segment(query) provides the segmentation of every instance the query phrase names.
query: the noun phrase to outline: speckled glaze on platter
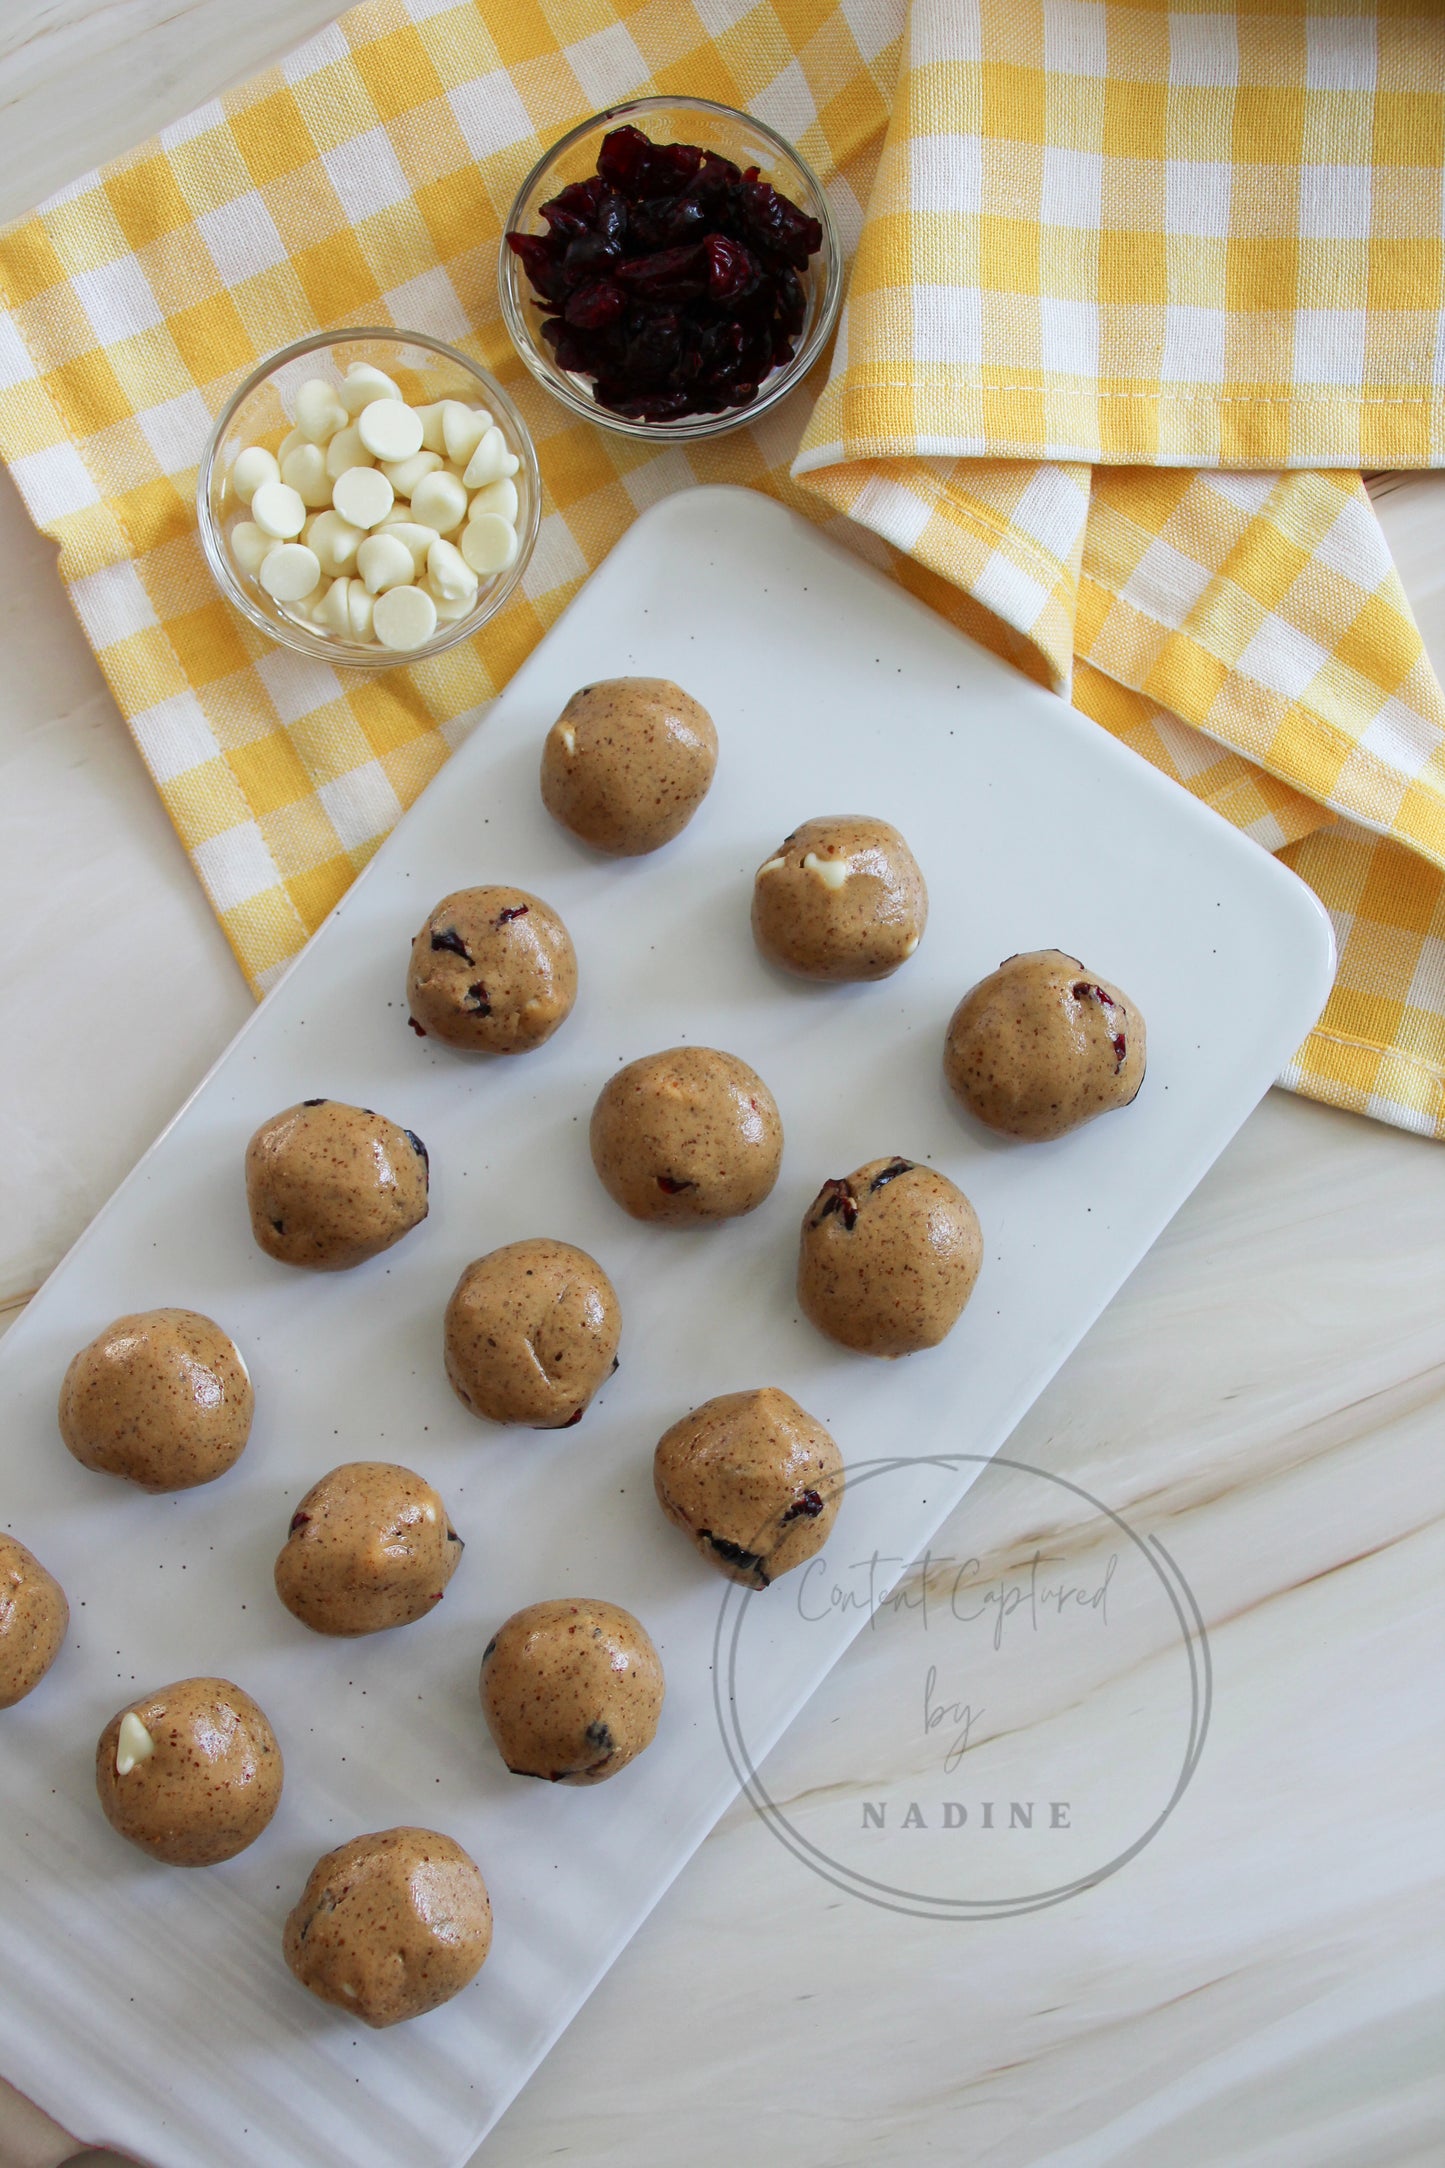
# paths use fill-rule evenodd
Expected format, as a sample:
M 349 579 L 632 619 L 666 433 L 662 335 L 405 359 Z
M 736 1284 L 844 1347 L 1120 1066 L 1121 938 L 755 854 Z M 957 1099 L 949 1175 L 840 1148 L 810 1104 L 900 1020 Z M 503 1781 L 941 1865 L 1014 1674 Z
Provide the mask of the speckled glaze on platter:
M 1330 971 L 1330 932 L 1316 904 L 1285 870 L 1069 709 L 974 647 L 888 582 L 761 496 L 717 489 L 672 497 L 638 521 L 0 1347 L 7 1443 L 3 1524 L 54 1571 L 72 1602 L 68 1643 L 37 1692 L 0 1717 L 0 1904 L 28 1964 L 0 1976 L 7 2075 L 76 2130 L 166 2167 L 446 2168 L 467 2158 L 735 1792 L 712 1704 L 713 1637 L 726 1588 L 663 1521 L 651 1492 L 655 1440 L 693 1402 L 763 1382 L 780 1384 L 834 1433 L 844 1457 L 996 1448 L 1255 1103 L 1319 1009 Z M 495 1906 L 496 1943 L 480 1979 L 439 2012 L 387 2033 L 348 2025 L 294 1984 L 281 1961 L 281 1925 L 317 1857 L 357 1833 L 416 1823 L 451 1834 L 478 1861 Z M 1056 944 L 1129 989 L 1149 1020 L 1149 1073 L 1136 1105 L 1053 1144 L 1019 1147 L 969 1122 L 942 1083 L 942 1033 L 960 995 L 1009 953 Z M 799 1217 L 825 1178 L 894 1152 L 935 1163 L 970 1195 L 985 1231 L 984 1270 L 966 1314 L 943 1348 L 891 1365 L 833 1348 L 799 1316 L 791 1294 Z M 225 1322 L 257 1381 L 252 1441 L 225 1479 L 175 1499 L 150 1497 L 77 1466 L 55 1433 L 55 1396 L 69 1356 L 121 1311 L 184 1303 Z M 148 1863 L 105 1826 L 92 1787 L 95 1736 L 125 1696 L 184 1673 L 233 1678 L 267 1710 L 287 1760 L 282 1808 L 257 1844 L 224 1867 L 184 1875 Z M 724 1047 L 754 1066 L 777 1096 L 787 1139 L 778 1187 L 754 1214 L 694 1231 L 634 1223 L 601 1190 L 587 1153 L 588 1112 L 619 1063 L 687 1041 Z M 603 1787 L 543 1787 L 507 1776 L 480 1723 L 476 1670 L 489 1633 L 528 1602 L 601 1595 L 634 1611 L 660 1650 L 668 1696 L 654 1746 Z M 623 1308 L 622 1366 L 574 1430 L 484 1435 L 446 1382 L 440 1322 L 459 1271 L 481 1249 L 542 1233 L 579 1244 L 614 1280 Z M 431 1215 L 403 1244 L 346 1274 L 296 1274 L 252 1243 L 240 1170 L 247 1137 L 274 1110 L 316 1093 L 383 1108 L 431 1149 Z M 279 1530 L 307 1487 L 342 1460 L 401 1460 L 438 1486 L 468 1551 L 435 1615 L 359 1644 L 319 1639 L 286 1614 L 270 1584 Z M 716 718 L 717 780 L 683 837 L 648 859 L 602 863 L 549 818 L 536 785 L 541 738 L 578 685 L 625 673 L 674 677 Z M 904 970 L 879 986 L 806 986 L 762 963 L 748 927 L 752 874 L 781 834 L 831 804 L 867 807 L 905 833 L 930 885 L 929 936 Z M 576 940 L 581 988 L 569 1023 L 525 1061 L 477 1063 L 406 1030 L 407 946 L 438 894 L 480 881 L 515 882 L 556 906 Z M 862 1619 L 802 1625 L 783 1584 L 766 1592 L 740 1690 L 757 1753 L 789 1722 Z M 828 1550 L 915 1555 L 969 1482 L 940 1470 L 846 1496 Z

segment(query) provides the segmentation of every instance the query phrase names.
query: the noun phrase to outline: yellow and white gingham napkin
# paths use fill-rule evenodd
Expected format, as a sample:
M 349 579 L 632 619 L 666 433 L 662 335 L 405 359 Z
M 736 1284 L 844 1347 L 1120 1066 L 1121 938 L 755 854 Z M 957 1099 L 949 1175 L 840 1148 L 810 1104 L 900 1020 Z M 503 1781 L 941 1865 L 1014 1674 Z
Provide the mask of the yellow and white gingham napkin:
M 1334 910 L 1344 957 L 1340 987 L 1288 1080 L 1319 1096 L 1445 1135 L 1440 699 L 1359 480 L 1343 473 L 1191 473 L 1180 461 L 1427 463 L 1441 457 L 1439 193 L 1445 49 L 1440 16 L 1275 2 L 1263 12 L 1030 0 L 882 0 L 369 0 L 273 71 L 64 192 L 0 239 L 0 445 L 36 521 L 61 544 L 60 574 L 247 976 L 263 991 L 640 507 L 700 479 L 753 483 L 856 538 L 955 621 L 1047 682 L 1295 864 Z M 533 385 L 511 352 L 495 299 L 496 238 L 518 179 L 547 143 L 596 108 L 648 91 L 689 92 L 750 108 L 791 137 L 822 176 L 847 246 L 862 236 L 844 343 L 793 475 L 807 399 L 708 446 L 658 451 L 577 424 Z M 208 422 L 241 375 L 273 348 L 316 326 L 370 320 L 428 329 L 463 345 L 509 384 L 536 436 L 547 490 L 540 543 L 518 594 L 480 640 L 430 662 L 360 680 L 268 646 L 230 613 L 209 584 L 190 504 Z

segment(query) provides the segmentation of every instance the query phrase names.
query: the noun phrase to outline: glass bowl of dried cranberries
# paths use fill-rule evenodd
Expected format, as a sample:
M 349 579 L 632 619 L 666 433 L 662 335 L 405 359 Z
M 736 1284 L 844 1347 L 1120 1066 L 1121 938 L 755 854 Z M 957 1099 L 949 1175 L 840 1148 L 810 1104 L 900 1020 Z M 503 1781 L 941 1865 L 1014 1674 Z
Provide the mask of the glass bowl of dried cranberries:
M 499 282 L 502 312 L 520 356 L 537 380 L 577 415 L 632 437 L 683 441 L 714 435 L 750 421 L 785 397 L 809 370 L 834 329 L 842 290 L 842 255 L 826 198 L 813 172 L 781 135 L 746 113 L 701 99 L 656 97 L 631 102 L 596 115 L 561 138 L 523 181 L 507 220 L 500 251 Z

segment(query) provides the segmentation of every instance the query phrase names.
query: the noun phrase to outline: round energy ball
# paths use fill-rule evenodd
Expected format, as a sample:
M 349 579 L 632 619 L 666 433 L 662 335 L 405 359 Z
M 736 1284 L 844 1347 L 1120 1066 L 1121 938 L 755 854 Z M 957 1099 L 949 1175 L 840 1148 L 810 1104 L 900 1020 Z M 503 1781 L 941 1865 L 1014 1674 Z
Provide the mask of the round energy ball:
M 30 1694 L 41 1681 L 60 1652 L 68 1628 L 69 1610 L 65 1594 L 57 1581 L 20 1541 L 0 1532 L 0 1709 L 10 1708 Z
M 234 1464 L 248 1441 L 255 1400 L 249 1373 L 234 1343 L 211 1318 L 189 1310 L 164 1308 L 118 1318 L 72 1359 L 62 1384 L 57 1415 L 65 1446 L 84 1466 L 126 1479 L 151 1492 L 175 1491 L 214 1481 Z
M 405 1826 L 354 1838 L 318 1860 L 284 1926 L 283 1948 L 286 1963 L 299 1982 L 320 1998 L 378 2029 L 413 2018 L 448 2002 L 475 1978 L 489 1954 L 493 1918 L 486 1886 L 474 1860 L 448 1836 L 421 1828 Z
M 689 1538 L 705 1561 L 730 1579 L 760 1590 L 822 1548 L 837 1516 L 844 1485 L 842 1458 L 830 1433 L 783 1390 L 767 1387 L 716 1396 L 673 1424 L 660 1438 L 654 1457 L 654 1488 L 663 1513 Z
M 960 1002 L 947 1028 L 944 1062 L 947 1083 L 965 1107 L 990 1128 L 1021 1140 L 1042 1141 L 1057 1138 L 1102 1114 L 1131 1104 L 1143 1083 L 1147 1052 L 1144 1018 L 1121 989 L 1091 972 L 1080 961 L 1054 949 L 1013 956 L 977 985 Z
M 477 1415 L 501 1423 L 560 1429 L 578 1422 L 597 1390 L 616 1369 L 621 1320 L 619 1298 L 605 1272 L 584 1250 L 550 1238 L 533 1238 L 496 1249 L 466 1267 L 448 1304 L 444 1332 L 446 1372 L 460 1399 Z
M 287 1538 L 276 1560 L 273 1578 L 281 1601 L 301 1623 L 322 1634 L 353 1637 L 409 1624 L 430 1612 L 440 1602 L 464 1548 L 435 1489 L 420 1476 L 400 1465 L 359 1461 L 334 1468 L 305 1494 L 290 1520 Z
M 271 1821 L 281 1797 L 283 1761 L 272 1727 L 255 1701 L 238 1686 L 217 1677 L 188 1678 L 136 1699 L 111 1718 L 96 1747 L 96 1785 L 102 1809 L 117 1832 L 156 1860 L 175 1866 L 208 1866 L 230 1859 L 253 1843 Z
M 917 949 L 927 921 L 927 889 L 921 872 L 903 836 L 887 822 L 868 816 L 849 815 L 809 820 L 790 834 L 758 871 L 753 890 L 752 925 L 757 946 L 768 960 L 797 975 L 827 981 L 874 981 L 893 974 Z
M 663 1667 L 648 1634 L 633 1615 L 612 1603 L 580 1598 L 535 1603 L 511 1616 L 487 1644 L 481 1668 L 481 1699 L 487 1725 L 507 1767 L 514 1773 L 575 1785 L 591 1785 L 611 1777 L 645 1750 L 655 1735 L 664 1695 Z
M 649 853 L 675 838 L 692 818 L 711 785 L 719 752 L 716 729 L 706 710 L 670 680 L 626 677 L 593 684 L 574 694 L 544 741 L 540 778 L 543 801 L 554 818 L 594 849 L 619 857 Z
M 413 942 L 406 987 L 412 1022 L 422 1032 L 463 1051 L 515 1055 L 533 1050 L 550 1038 L 571 1012 L 577 993 L 577 962 L 571 939 L 560 917 L 541 899 L 516 887 L 490 886 L 455 891 L 436 905 Z
M 677 1225 L 735 1217 L 755 1209 L 772 1192 L 779 1170 L 783 1139 L 780 1115 L 771 1093 L 753 1069 L 733 1055 L 706 1047 L 678 1047 L 633 1061 L 610 1078 L 595 1103 L 590 1125 L 590 1148 L 597 1174 L 613 1199 L 635 1218 Z
M 876 1356 L 899 1357 L 938 1345 L 951 1331 L 972 1293 L 983 1259 L 979 1224 L 970 1201 L 947 1177 L 929 1167 L 896 1157 L 871 1161 L 844 1178 L 827 1181 L 805 1215 L 801 1231 L 797 1289 L 801 1309 L 821 1332 L 848 1349 Z
M 245 1165 L 247 1193 L 254 1239 L 267 1255 L 283 1263 L 316 1270 L 346 1270 L 389 1249 L 428 1215 L 429 1161 L 424 1143 L 414 1134 L 373 1111 L 326 1099 L 309 1099 L 274 1116 L 258 1129 L 248 1144 Z

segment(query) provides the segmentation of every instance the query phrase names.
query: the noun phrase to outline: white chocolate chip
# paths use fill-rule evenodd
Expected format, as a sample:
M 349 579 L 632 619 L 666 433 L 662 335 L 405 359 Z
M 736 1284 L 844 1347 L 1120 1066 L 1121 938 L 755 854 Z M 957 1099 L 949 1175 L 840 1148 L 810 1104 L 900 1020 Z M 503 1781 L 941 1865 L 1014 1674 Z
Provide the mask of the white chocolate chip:
M 297 393 L 295 403 L 296 426 L 310 443 L 322 445 L 348 422 L 347 411 L 332 384 L 325 379 L 315 378 L 302 383 Z
M 419 523 L 430 526 L 443 535 L 453 535 L 467 517 L 469 507 L 466 489 L 455 477 L 443 470 L 424 477 L 418 484 L 411 497 L 412 516 Z
M 308 441 L 300 429 L 293 427 L 283 438 L 275 454 L 279 467 L 292 452 Z
M 344 576 L 333 580 L 319 604 L 314 604 L 312 613 L 317 626 L 342 639 L 349 639 L 351 630 L 348 602 L 348 592 L 352 583 Z
M 369 593 L 376 596 L 394 587 L 414 581 L 417 569 L 411 552 L 391 529 L 365 537 L 358 549 L 357 569 Z
M 759 870 L 757 878 L 761 878 L 765 875 L 772 873 L 783 868 L 787 862 L 785 856 L 780 855 L 774 857 L 765 863 Z
M 306 545 L 295 542 L 281 542 L 273 548 L 261 565 L 258 576 L 261 585 L 277 602 L 298 603 L 309 597 L 317 587 L 321 576 L 321 567 L 317 554 Z
M 251 521 L 240 521 L 230 530 L 229 541 L 233 558 L 242 571 L 252 576 L 256 574 L 265 558 L 276 545 L 277 540 Z
M 423 448 L 406 460 L 385 464 L 382 469 L 398 498 L 410 499 L 417 484 L 429 474 L 441 468 L 443 463 L 440 453 Z
M 374 606 L 373 617 L 374 634 L 384 647 L 396 650 L 412 650 L 425 644 L 435 631 L 438 619 L 435 601 L 425 590 L 415 585 L 395 585 L 379 596 Z
M 415 409 L 422 421 L 423 427 L 423 448 L 441 455 L 445 452 L 444 420 L 445 402 L 436 402 Z
M 505 478 L 514 477 L 520 469 L 521 461 L 518 455 L 509 452 L 506 457 L 503 468 L 503 474 Z
M 448 458 L 465 468 L 480 442 L 492 425 L 492 417 L 486 409 L 469 407 L 458 401 L 449 400 L 443 403 L 442 428 L 444 445 Z
M 363 444 L 356 426 L 352 423 L 337 431 L 328 444 L 325 455 L 327 473 L 333 482 L 349 469 L 354 467 L 365 468 L 374 465 L 373 457 Z
M 262 446 L 254 445 L 245 448 L 238 454 L 231 470 L 231 485 L 240 502 L 249 504 L 256 489 L 265 482 L 280 479 L 280 468 L 275 455 Z
M 426 568 L 429 551 L 438 537 L 434 528 L 408 519 L 387 522 L 380 532 L 401 543 L 410 553 L 413 566 L 413 577 L 419 578 Z
M 428 1522 L 435 1523 L 437 1516 L 435 1505 L 429 1502 L 424 1505 L 423 1512 L 424 1517 Z
M 428 589 L 439 602 L 459 602 L 475 597 L 478 583 L 476 574 L 463 558 L 454 544 L 439 537 L 429 547 L 426 562 Z
M 816 874 L 822 883 L 831 890 L 840 890 L 849 878 L 849 866 L 844 859 L 820 859 L 814 852 L 807 852 L 802 861 L 802 870 Z
M 387 397 L 376 399 L 362 410 L 356 422 L 363 445 L 379 460 L 390 463 L 408 458 L 422 447 L 422 424 L 416 412 L 397 399 Z
M 318 443 L 305 443 L 290 453 L 281 468 L 281 480 L 297 491 L 308 508 L 317 509 L 329 506 L 332 500 L 332 481 L 327 471 L 325 450 Z
M 335 480 L 332 493 L 333 506 L 349 524 L 365 531 L 377 526 L 394 508 L 394 492 L 385 475 L 376 468 L 368 466 L 348 469 Z
M 399 386 L 384 372 L 369 363 L 357 362 L 350 364 L 339 390 L 340 400 L 350 415 L 356 416 L 369 404 L 382 399 L 400 401 L 402 396 Z
M 482 577 L 502 571 L 511 564 L 517 554 L 517 537 L 510 523 L 490 512 L 471 520 L 463 531 L 460 546 L 461 553 L 470 567 Z
M 282 481 L 263 483 L 255 492 L 251 506 L 253 522 L 265 533 L 278 540 L 287 540 L 299 534 L 305 524 L 307 508 L 302 498 L 294 488 Z
M 373 599 L 362 578 L 353 578 L 348 582 L 347 605 L 351 637 L 358 641 L 369 641 L 373 636 Z
M 907 942 L 903 953 L 905 958 L 910 957 L 915 952 L 919 945 L 920 936 L 915 932 Z
M 343 518 L 336 510 L 330 509 L 319 514 L 306 537 L 307 544 L 317 555 L 323 572 L 333 577 L 351 572 L 355 564 L 357 551 L 364 532 Z
M 467 616 L 476 605 L 477 591 L 475 585 L 463 599 L 448 600 L 437 595 L 429 579 L 421 583 L 435 604 L 438 624 L 452 624 Z
M 573 727 L 565 724 L 558 724 L 558 736 L 569 757 L 576 754 L 576 735 Z
M 519 499 L 515 483 L 509 478 L 503 477 L 484 486 L 472 496 L 469 515 L 474 518 L 486 513 L 495 514 L 515 526 L 519 510 Z
M 128 1710 L 121 1716 L 116 1747 L 116 1774 L 121 1777 L 127 1776 L 141 1763 L 151 1758 L 155 1750 L 155 1741 L 140 1719 L 133 1711 Z
M 500 429 L 493 425 L 481 438 L 465 468 L 464 483 L 469 490 L 481 488 L 504 477 L 507 471 L 508 447 Z

